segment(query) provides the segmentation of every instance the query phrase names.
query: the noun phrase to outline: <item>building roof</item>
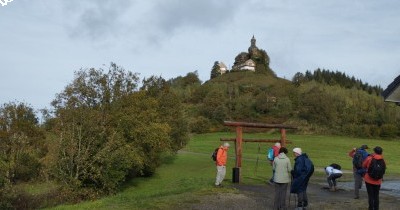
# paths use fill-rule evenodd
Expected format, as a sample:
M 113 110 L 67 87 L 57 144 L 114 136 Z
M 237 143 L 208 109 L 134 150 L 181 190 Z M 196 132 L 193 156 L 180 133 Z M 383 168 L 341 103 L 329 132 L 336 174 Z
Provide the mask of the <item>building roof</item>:
M 219 61 L 217 65 L 221 68 L 227 69 L 227 67 L 223 62 Z
M 396 102 L 399 106 L 400 104 L 400 75 L 382 92 L 382 96 L 383 96 L 385 101 L 392 102 Z

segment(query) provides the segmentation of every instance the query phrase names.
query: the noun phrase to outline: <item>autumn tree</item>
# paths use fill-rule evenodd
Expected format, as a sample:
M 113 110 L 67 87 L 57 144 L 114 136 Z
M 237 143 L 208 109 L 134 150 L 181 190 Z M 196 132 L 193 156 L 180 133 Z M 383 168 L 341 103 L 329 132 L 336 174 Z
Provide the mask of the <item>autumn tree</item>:
M 39 175 L 40 167 L 40 159 L 45 155 L 46 151 L 44 144 L 45 136 L 38 124 L 38 120 L 32 107 L 24 103 L 11 102 L 0 107 L 0 186 L 18 181 L 26 181 L 34 178 Z

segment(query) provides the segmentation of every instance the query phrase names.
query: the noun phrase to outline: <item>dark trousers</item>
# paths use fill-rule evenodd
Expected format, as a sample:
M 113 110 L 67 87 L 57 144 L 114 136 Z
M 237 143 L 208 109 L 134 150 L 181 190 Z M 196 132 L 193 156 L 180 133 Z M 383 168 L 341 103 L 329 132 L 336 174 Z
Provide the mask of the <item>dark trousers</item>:
M 366 187 L 368 195 L 368 201 L 369 205 L 368 209 L 371 210 L 379 210 L 379 193 L 381 185 L 376 185 L 370 184 L 366 182 Z
M 275 195 L 274 206 L 274 210 L 285 210 L 287 209 L 286 202 L 286 197 L 288 185 L 288 183 L 274 183 L 275 187 Z
M 336 187 L 337 184 L 336 179 L 341 177 L 343 175 L 339 173 L 335 173 L 337 174 L 330 174 L 332 175 L 328 176 L 327 181 L 329 185 L 330 188 L 335 187 Z
M 301 207 L 307 207 L 308 205 L 308 200 L 307 196 L 306 191 L 302 191 L 304 192 L 301 192 L 297 194 L 298 198 L 298 205 L 296 206 Z
M 358 199 L 359 195 L 359 190 L 361 189 L 363 181 L 363 177 L 358 173 L 355 171 L 353 172 L 354 180 L 354 187 L 355 197 L 357 197 Z

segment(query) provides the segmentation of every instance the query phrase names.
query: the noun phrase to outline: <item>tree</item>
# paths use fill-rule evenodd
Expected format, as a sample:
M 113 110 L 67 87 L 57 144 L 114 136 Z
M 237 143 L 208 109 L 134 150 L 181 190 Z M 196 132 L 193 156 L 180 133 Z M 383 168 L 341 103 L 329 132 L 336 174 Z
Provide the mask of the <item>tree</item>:
M 292 79 L 292 83 L 297 87 L 301 85 L 303 82 L 304 84 L 305 78 L 304 74 L 300 73 L 302 72 L 297 72 Z
M 38 125 L 38 120 L 33 109 L 28 105 L 24 103 L 8 103 L 0 107 L 0 186 L 8 183 L 13 183 L 18 180 L 25 181 L 29 180 L 38 176 L 40 168 L 40 158 L 42 158 L 46 152 L 44 141 L 45 137 L 43 132 Z
M 123 133 L 118 132 L 119 120 L 114 118 L 118 113 L 114 108 L 119 101 L 133 93 L 137 86 L 138 76 L 131 72 L 127 72 L 122 68 L 112 62 L 107 72 L 102 69 L 82 69 L 75 73 L 75 77 L 72 83 L 68 85 L 62 93 L 58 94 L 52 104 L 55 109 L 55 117 L 53 131 L 58 137 L 57 141 L 52 143 L 57 145 L 53 154 L 55 157 L 54 170 L 54 174 L 57 178 L 68 186 L 78 189 L 82 187 L 86 187 L 99 189 L 103 192 L 112 192 L 125 179 L 128 170 L 137 165 L 143 164 L 136 158 L 137 148 L 133 145 L 129 145 Z
M 63 92 L 59 94 L 52 104 L 55 108 L 55 119 L 54 131 L 58 136 L 55 156 L 57 161 L 54 167 L 55 176 L 67 185 L 79 190 L 80 188 L 92 189 L 95 194 L 114 192 L 120 184 L 124 182 L 126 178 L 145 175 L 152 175 L 161 162 L 161 154 L 177 151 L 186 141 L 185 123 L 182 123 L 183 110 L 180 106 L 179 99 L 170 92 L 170 85 L 163 78 L 153 76 L 144 80 L 140 91 L 136 91 L 138 78 L 134 73 L 126 71 L 122 68 L 112 63 L 108 71 L 92 69 L 77 72 L 74 80 Z
M 175 152 L 185 146 L 189 139 L 188 134 L 189 127 L 186 118 L 184 114 L 184 108 L 182 102 L 183 98 L 179 98 L 177 94 L 170 89 L 170 83 L 165 82 L 164 78 L 158 77 L 152 77 L 149 79 L 144 81 L 141 90 L 152 90 L 151 92 L 147 91 L 146 93 L 149 97 L 153 97 L 159 103 L 158 109 L 161 119 L 161 121 L 168 124 L 170 128 L 171 141 L 171 149 Z M 197 75 L 197 71 L 193 73 L 188 73 L 187 76 L 182 78 L 183 84 L 184 88 L 200 82 Z
M 220 63 L 217 61 L 215 61 L 211 71 L 210 79 L 216 78 L 217 77 L 221 75 L 220 66 L 218 64 Z

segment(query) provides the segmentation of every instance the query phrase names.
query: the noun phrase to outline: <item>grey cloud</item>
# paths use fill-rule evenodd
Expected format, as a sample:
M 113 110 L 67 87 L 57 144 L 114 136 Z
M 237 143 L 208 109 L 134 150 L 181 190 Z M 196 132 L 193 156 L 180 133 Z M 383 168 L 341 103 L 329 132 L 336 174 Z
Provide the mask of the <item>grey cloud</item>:
M 102 38 L 108 35 L 117 35 L 125 27 L 122 18 L 128 10 L 131 4 L 131 1 L 124 1 L 96 0 L 91 0 L 81 1 L 73 0 L 71 1 L 63 1 L 65 14 L 67 16 L 66 27 L 69 34 L 73 37 L 81 37 L 93 39 L 97 39 Z
M 163 33 L 168 34 L 172 33 L 178 29 L 185 27 L 206 29 L 211 30 L 217 29 L 232 20 L 235 13 L 240 7 L 242 3 L 239 1 L 221 0 L 215 1 L 211 0 L 207 1 L 189 0 L 182 1 L 178 0 L 172 1 L 160 1 L 154 8 L 156 12 L 153 20 Z
M 82 1 L 72 0 L 63 4 L 68 17 L 66 28 L 71 37 L 86 38 L 97 40 L 112 37 L 120 37 L 135 46 L 146 44 L 156 44 L 161 43 L 164 39 L 172 37 L 178 30 L 220 30 L 234 18 L 236 12 L 243 5 L 243 1 L 221 0 L 216 1 L 212 0 L 197 1 L 199 0 L 179 0 L 125 1 L 124 3 L 106 0 L 90 0 Z

